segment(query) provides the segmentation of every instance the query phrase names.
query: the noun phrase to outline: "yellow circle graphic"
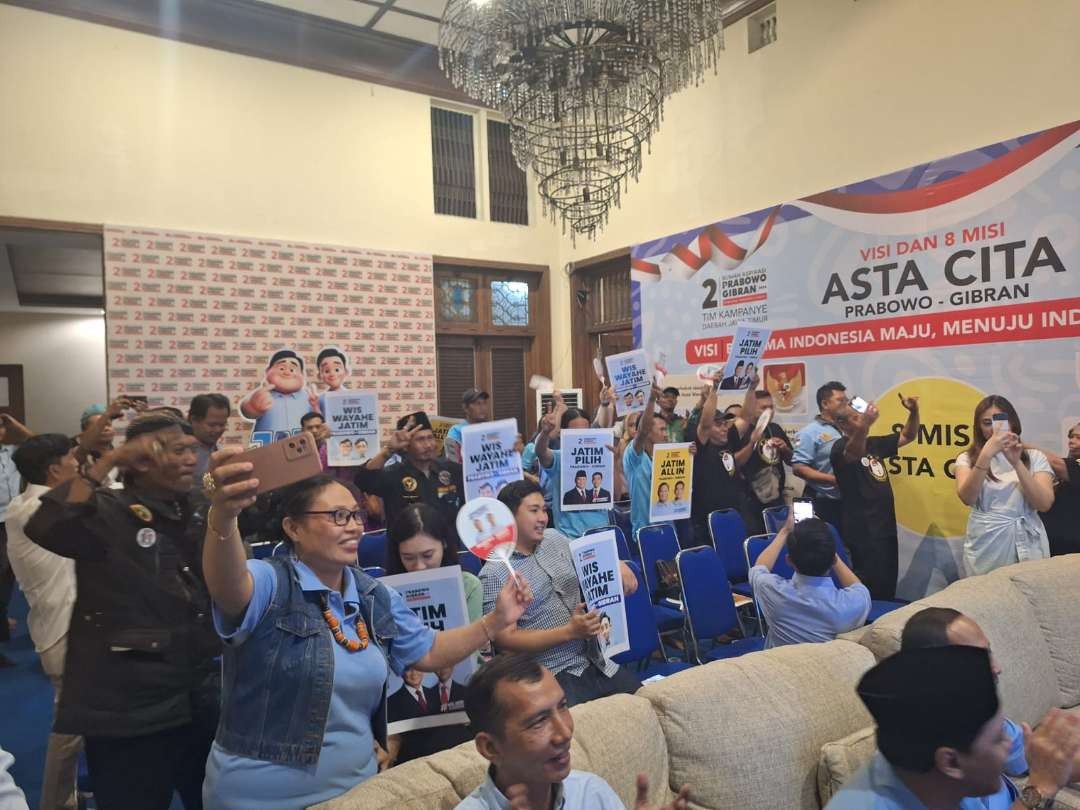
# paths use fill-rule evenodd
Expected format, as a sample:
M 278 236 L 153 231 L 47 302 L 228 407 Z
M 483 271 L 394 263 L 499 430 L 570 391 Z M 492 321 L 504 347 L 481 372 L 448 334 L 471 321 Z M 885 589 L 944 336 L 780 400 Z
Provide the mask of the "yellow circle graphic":
M 909 414 L 901 404 L 898 394 L 919 397 L 921 425 L 916 441 L 900 448 L 898 457 L 884 461 L 891 478 L 899 524 L 919 536 L 954 538 L 964 536 L 969 510 L 957 497 L 953 470 L 956 457 L 970 446 L 972 435 L 972 420 L 975 406 L 986 394 L 967 383 L 951 379 L 923 377 L 906 381 L 884 392 L 877 401 L 881 416 L 871 430 L 871 435 L 883 435 L 889 430 L 902 430 Z

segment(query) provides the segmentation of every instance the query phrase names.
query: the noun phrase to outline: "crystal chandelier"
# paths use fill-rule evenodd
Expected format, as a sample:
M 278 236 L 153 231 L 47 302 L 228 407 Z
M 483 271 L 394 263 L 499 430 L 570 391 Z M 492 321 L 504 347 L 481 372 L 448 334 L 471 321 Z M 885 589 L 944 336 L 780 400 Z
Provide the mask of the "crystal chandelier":
M 521 169 L 534 171 L 545 213 L 562 221 L 563 229 L 594 238 L 630 181 L 638 179 L 643 153 L 661 122 L 664 98 L 692 83 L 697 85 L 708 68 L 714 67 L 721 44 L 723 0 L 449 0 L 439 31 L 440 64 L 453 84 L 477 101 L 502 113 L 510 125 L 514 156 Z

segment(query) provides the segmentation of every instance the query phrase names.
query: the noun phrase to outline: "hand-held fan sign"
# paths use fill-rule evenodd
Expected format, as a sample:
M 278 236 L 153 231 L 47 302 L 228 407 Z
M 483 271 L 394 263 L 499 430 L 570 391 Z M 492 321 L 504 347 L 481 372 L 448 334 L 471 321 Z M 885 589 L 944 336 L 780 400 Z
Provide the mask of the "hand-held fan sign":
M 481 559 L 492 561 L 501 561 L 506 564 L 514 580 L 518 582 L 517 575 L 510 563 L 510 558 L 515 548 L 517 530 L 514 515 L 505 504 L 495 498 L 479 497 L 468 502 L 459 510 L 456 521 L 459 537 L 468 550 Z

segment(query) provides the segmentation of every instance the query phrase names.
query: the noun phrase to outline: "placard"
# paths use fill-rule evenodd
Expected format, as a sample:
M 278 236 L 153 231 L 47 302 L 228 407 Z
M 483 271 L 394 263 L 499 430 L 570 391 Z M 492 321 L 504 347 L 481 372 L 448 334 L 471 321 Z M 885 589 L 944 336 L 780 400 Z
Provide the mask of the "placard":
M 389 734 L 439 726 L 463 724 L 468 721 L 464 708 L 464 688 L 476 667 L 476 657 L 471 655 L 453 667 L 434 673 L 406 670 L 404 679 L 390 671 L 387 684 L 387 717 Z M 398 592 L 408 606 L 424 624 L 439 632 L 466 626 L 469 622 L 460 566 L 448 566 L 438 568 L 383 577 L 380 582 Z M 442 701 L 439 675 L 447 678 L 447 702 Z M 423 701 L 419 700 L 415 694 L 417 687 L 423 693 Z
M 607 658 L 628 650 L 630 645 L 621 575 L 621 568 L 614 531 L 607 530 L 584 536 L 569 543 L 569 547 L 578 576 L 587 611 L 600 611 L 601 633 L 597 638 L 602 654 Z
M 609 356 L 606 360 L 611 386 L 614 392 L 617 415 L 621 417 L 629 413 L 643 411 L 650 392 L 652 375 L 647 353 L 640 349 Z
M 761 359 L 766 347 L 771 330 L 751 325 L 738 324 L 730 353 L 718 388 L 725 390 L 742 390 L 750 387 L 754 377 L 760 367 Z
M 429 414 L 428 418 L 434 435 L 436 440 L 436 455 L 441 458 L 446 450 L 444 449 L 446 436 L 453 425 L 463 423 L 465 419 L 447 417 Z
M 462 431 L 462 459 L 466 501 L 479 497 L 495 497 L 506 484 L 523 478 L 520 454 L 514 449 L 518 432 L 516 418 L 463 426 Z
M 560 431 L 561 475 L 560 496 L 562 500 L 562 511 L 609 510 L 612 506 L 612 496 L 614 460 L 610 447 L 615 443 L 612 429 L 566 429 Z
M 328 466 L 359 466 L 377 453 L 379 448 L 379 410 L 378 393 L 369 391 L 336 390 L 327 392 L 322 396 L 325 407 L 324 418 L 331 431 L 331 437 L 327 439 Z
M 691 505 L 693 478 L 693 457 L 690 453 L 690 443 L 663 443 L 654 445 L 649 518 L 650 522 L 662 522 L 689 518 L 691 514 Z

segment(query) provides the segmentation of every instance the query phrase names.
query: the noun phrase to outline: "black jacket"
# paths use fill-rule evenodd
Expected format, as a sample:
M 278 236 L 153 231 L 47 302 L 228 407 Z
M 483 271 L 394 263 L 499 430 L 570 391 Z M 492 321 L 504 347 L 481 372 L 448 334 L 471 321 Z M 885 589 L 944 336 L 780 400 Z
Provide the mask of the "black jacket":
M 205 502 L 196 510 L 194 496 L 180 495 L 174 500 L 158 500 L 131 490 L 99 489 L 85 504 L 65 504 L 69 483 L 42 495 L 41 505 L 26 526 L 26 535 L 47 550 L 76 560 L 77 595 L 71 619 L 62 693 L 54 728 L 56 732 L 100 736 L 139 736 L 195 722 L 211 722 L 205 715 L 216 711 L 217 657 L 221 646 L 212 624 L 209 598 L 201 572 L 201 553 L 205 520 Z

